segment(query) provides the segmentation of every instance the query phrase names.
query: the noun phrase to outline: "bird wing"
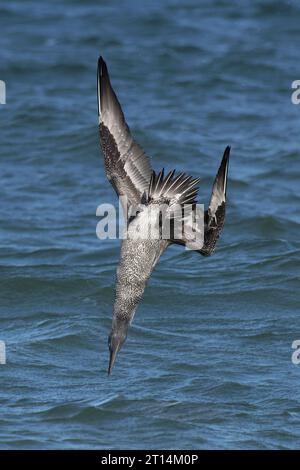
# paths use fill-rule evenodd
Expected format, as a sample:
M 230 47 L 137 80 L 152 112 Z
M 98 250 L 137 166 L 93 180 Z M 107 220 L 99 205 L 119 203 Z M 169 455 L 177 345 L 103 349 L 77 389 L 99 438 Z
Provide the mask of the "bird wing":
M 230 147 L 227 146 L 224 152 L 222 160 L 213 185 L 211 198 L 208 210 L 205 213 L 205 220 L 204 242 L 203 246 L 199 251 L 202 255 L 207 256 L 212 254 L 217 241 L 219 237 L 225 221 L 226 196 L 227 180 L 230 151 Z
M 204 256 L 208 256 L 212 254 L 224 224 L 225 218 L 226 194 L 228 168 L 230 151 L 230 147 L 228 145 L 224 152 L 222 160 L 213 185 L 210 203 L 208 209 L 204 214 L 204 234 L 203 231 L 203 224 L 201 224 L 201 210 L 196 207 L 198 218 L 196 218 L 196 223 L 190 219 L 184 225 L 184 232 L 182 238 L 172 240 L 173 243 L 184 245 L 191 249 L 195 250 Z
M 136 143 L 131 134 L 123 114 L 122 109 L 115 93 L 111 85 L 106 63 L 101 56 L 98 62 L 97 85 L 98 108 L 100 140 L 105 159 L 105 167 L 107 176 L 119 196 L 126 196 L 129 203 L 135 205 L 140 202 L 143 194 L 148 188 L 152 170 L 148 158 L 141 147 Z

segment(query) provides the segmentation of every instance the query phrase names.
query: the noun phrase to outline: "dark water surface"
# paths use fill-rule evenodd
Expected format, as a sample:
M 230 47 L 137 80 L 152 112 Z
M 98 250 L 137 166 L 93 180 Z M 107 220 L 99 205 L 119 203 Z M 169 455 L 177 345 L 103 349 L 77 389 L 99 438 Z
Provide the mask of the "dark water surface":
M 7 343 L 7 364 L 0 366 L 0 448 L 144 448 L 296 448 L 300 441 L 300 367 L 291 363 L 292 342 L 300 337 L 299 292 L 299 204 L 300 106 L 291 104 L 291 82 L 299 78 L 300 5 L 298 1 L 130 1 L 14 1 L 0 3 L 0 79 L 7 83 L 7 105 L 0 105 L 0 172 L 1 176 L 0 199 L 0 339 Z M 177 247 L 169 248 L 154 272 L 137 313 L 126 344 L 119 356 L 112 378 L 107 379 L 107 337 L 111 322 L 115 269 L 119 254 L 119 240 L 101 241 L 96 238 L 96 207 L 103 202 L 116 202 L 116 197 L 104 174 L 103 159 L 98 147 L 95 77 L 97 56 L 104 55 L 129 123 L 138 141 L 152 157 L 153 168 L 181 169 L 202 177 L 200 200 L 207 203 L 212 182 L 226 144 L 232 146 L 226 225 L 215 256 L 206 259 Z

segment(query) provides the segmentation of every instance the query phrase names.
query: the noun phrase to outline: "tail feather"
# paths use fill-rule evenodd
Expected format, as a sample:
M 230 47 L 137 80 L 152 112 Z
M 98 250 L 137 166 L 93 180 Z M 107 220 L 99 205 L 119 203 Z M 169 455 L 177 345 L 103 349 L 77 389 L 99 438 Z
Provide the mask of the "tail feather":
M 157 174 L 153 171 L 151 176 L 148 193 L 148 202 L 166 202 L 170 204 L 170 207 L 173 204 L 191 204 L 195 202 L 198 190 L 199 178 L 194 178 L 181 172 L 174 179 L 175 170 L 170 171 L 164 178 L 164 169 Z

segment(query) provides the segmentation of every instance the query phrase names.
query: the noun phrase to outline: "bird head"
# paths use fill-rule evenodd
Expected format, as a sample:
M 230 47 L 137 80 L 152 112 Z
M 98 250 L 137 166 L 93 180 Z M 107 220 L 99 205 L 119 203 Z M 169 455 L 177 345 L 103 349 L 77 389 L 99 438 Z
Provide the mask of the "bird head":
M 110 354 L 109 364 L 108 371 L 108 375 L 110 375 L 116 358 L 118 352 L 121 348 L 127 337 L 128 323 L 127 321 L 117 319 L 114 323 L 111 332 L 109 336 L 108 343 Z

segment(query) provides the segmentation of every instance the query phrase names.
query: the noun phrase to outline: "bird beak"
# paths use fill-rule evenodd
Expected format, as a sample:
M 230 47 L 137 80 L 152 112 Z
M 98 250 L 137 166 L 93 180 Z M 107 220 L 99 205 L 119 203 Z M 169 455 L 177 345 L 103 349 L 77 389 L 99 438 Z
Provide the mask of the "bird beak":
M 119 344 L 115 349 L 110 351 L 110 355 L 108 371 L 108 375 L 110 375 L 112 371 L 113 366 L 118 352 L 119 350 Z

